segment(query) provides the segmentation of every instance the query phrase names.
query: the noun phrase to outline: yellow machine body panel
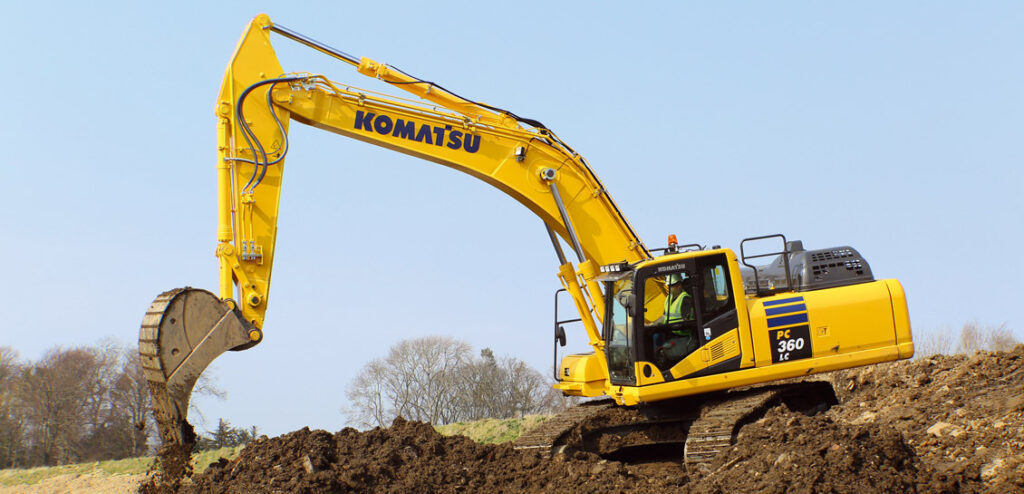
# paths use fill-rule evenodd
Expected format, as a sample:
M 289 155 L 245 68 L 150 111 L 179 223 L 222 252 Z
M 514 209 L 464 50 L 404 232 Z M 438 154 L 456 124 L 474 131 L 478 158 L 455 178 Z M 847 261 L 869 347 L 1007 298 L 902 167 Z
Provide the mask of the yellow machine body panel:
M 566 395 L 575 396 L 599 396 L 604 393 L 607 380 L 607 373 L 603 366 L 602 360 L 594 353 L 587 354 L 574 354 L 565 356 L 561 362 L 562 380 L 559 384 L 560 388 Z
M 822 357 L 855 354 L 862 351 L 895 346 L 897 337 L 894 317 L 893 302 L 887 284 L 896 280 L 880 280 L 873 282 L 799 293 L 790 292 L 762 299 L 753 299 L 748 302 L 756 365 L 760 367 L 787 361 L 795 357 Z

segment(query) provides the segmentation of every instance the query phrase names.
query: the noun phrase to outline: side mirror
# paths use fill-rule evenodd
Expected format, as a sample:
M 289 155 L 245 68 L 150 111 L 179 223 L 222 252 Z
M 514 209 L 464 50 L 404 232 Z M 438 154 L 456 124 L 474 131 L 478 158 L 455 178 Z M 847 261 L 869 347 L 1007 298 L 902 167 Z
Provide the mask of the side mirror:
M 555 333 L 555 338 L 559 345 L 563 347 L 566 346 L 566 336 L 565 331 L 563 326 L 558 326 Z
M 635 296 L 631 290 L 624 290 L 616 294 L 616 298 L 619 304 L 628 310 L 627 311 L 631 312 L 635 303 Z

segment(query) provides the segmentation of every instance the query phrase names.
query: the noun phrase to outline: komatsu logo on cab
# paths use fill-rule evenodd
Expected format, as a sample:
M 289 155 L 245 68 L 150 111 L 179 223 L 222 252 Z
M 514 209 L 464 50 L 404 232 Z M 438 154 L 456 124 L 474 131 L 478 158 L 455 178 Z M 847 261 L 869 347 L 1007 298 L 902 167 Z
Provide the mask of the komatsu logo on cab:
M 358 110 L 355 117 L 354 128 L 378 133 L 438 146 L 446 146 L 451 149 L 457 149 L 461 148 L 470 153 L 476 153 L 479 149 L 481 136 L 464 133 L 458 130 L 453 130 L 451 125 L 440 127 L 397 119 L 393 120 L 387 115 L 378 115 Z

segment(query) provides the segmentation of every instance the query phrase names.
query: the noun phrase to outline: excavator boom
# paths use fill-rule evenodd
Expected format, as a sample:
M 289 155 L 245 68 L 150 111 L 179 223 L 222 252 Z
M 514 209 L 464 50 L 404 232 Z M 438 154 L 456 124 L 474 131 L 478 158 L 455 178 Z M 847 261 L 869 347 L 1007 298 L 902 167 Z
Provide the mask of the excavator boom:
M 650 259 L 650 254 L 585 160 L 539 123 L 467 99 L 381 63 L 348 55 L 274 23 L 265 15 L 257 16 L 246 28 L 227 67 L 215 109 L 218 120 L 218 158 L 216 163 L 218 199 L 217 256 L 220 264 L 219 295 L 189 287 L 168 291 L 155 299 L 140 328 L 140 355 L 151 387 L 163 440 L 188 444 L 192 435 L 186 420 L 191 390 L 202 371 L 223 352 L 250 348 L 261 341 L 275 252 L 279 201 L 288 140 L 288 129 L 292 120 L 456 169 L 481 179 L 519 201 L 543 220 L 558 253 L 562 283 L 570 290 L 585 321 L 590 343 L 601 345 L 599 325 L 603 303 L 600 288 L 591 281 L 602 263 Z M 335 83 L 321 75 L 284 73 L 271 44 L 271 33 L 277 33 L 353 65 L 359 73 L 386 82 L 417 97 L 411 100 Z M 581 264 L 574 266 L 561 251 L 556 234 L 571 246 Z M 574 228 L 571 218 L 588 223 Z

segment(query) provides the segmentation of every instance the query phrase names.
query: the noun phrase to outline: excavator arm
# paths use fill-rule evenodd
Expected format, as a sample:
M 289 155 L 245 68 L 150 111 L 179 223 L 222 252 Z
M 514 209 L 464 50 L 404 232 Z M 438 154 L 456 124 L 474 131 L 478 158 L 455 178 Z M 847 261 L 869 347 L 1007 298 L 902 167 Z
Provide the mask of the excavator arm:
M 288 128 L 292 120 L 456 169 L 485 181 L 518 201 L 542 219 L 558 256 L 560 280 L 572 296 L 592 346 L 599 351 L 603 345 L 599 328 L 604 306 L 600 289 L 595 281 L 599 265 L 652 258 L 586 161 L 538 122 L 456 95 L 432 82 L 420 80 L 394 68 L 365 58 L 358 59 L 274 24 L 262 14 L 249 23 L 228 66 L 216 106 L 218 128 L 217 192 L 218 196 L 217 256 L 220 264 L 219 295 L 186 287 L 161 294 L 148 310 L 140 332 L 140 353 L 153 396 L 161 436 L 165 443 L 190 444 L 193 435 L 186 420 L 191 389 L 204 369 L 223 352 L 249 348 L 261 341 L 273 265 L 283 173 L 288 147 Z M 272 32 L 292 39 L 353 65 L 359 71 L 418 97 L 405 99 L 333 82 L 320 74 L 284 73 L 271 44 Z M 578 262 L 567 261 L 556 236 L 560 236 L 573 249 Z

